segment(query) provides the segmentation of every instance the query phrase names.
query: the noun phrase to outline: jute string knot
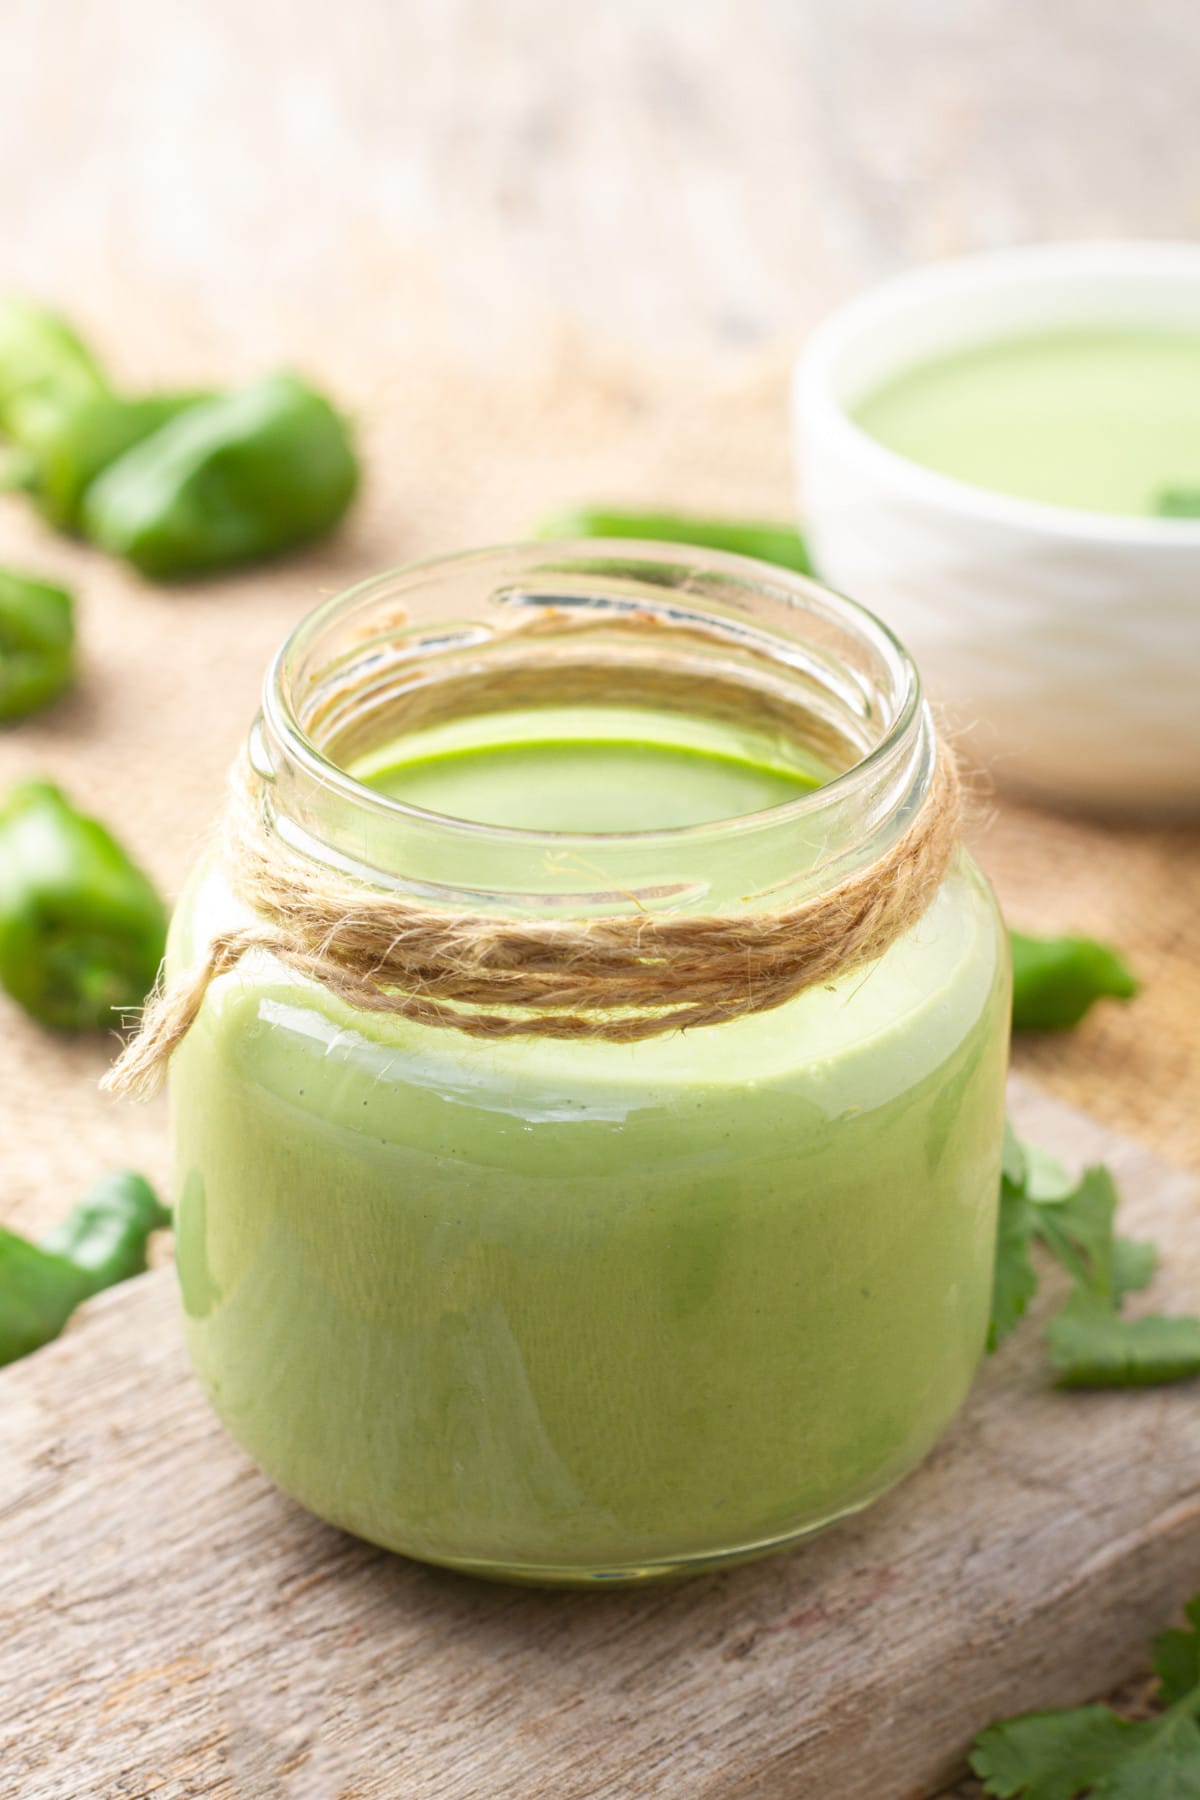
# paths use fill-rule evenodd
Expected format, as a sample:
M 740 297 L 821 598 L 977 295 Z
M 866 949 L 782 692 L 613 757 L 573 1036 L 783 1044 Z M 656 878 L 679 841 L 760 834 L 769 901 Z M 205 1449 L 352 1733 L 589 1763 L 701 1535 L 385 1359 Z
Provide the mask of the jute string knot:
M 233 769 L 223 851 L 233 886 L 257 922 L 215 936 L 196 965 L 154 991 L 138 1029 L 103 1084 L 116 1093 L 144 1098 L 156 1089 L 169 1058 L 192 1027 L 210 984 L 257 950 L 321 984 L 351 1007 L 496 1040 L 527 1035 L 628 1043 L 772 1010 L 804 990 L 872 962 L 922 915 L 943 880 L 958 837 L 960 784 L 953 753 L 941 743 L 928 796 L 905 830 L 877 859 L 831 887 L 780 911 L 740 915 L 641 912 L 572 920 L 540 920 L 450 910 L 369 886 L 291 849 L 267 822 L 260 780 L 244 756 Z

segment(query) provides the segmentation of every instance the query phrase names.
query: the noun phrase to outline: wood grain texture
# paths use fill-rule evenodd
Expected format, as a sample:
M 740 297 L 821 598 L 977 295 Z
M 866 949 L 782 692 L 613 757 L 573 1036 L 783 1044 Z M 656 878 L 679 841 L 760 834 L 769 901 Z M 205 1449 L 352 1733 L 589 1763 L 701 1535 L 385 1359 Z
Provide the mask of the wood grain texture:
M 669 0 L 562 9 L 542 0 L 258 0 L 248 6 L 142 0 L 10 0 L 0 24 L 7 101 L 0 116 L 0 222 L 9 282 L 43 287 L 100 319 L 118 319 L 138 293 L 154 293 L 182 330 L 263 351 L 316 323 L 334 343 L 365 336 L 381 348 L 443 333 L 494 364 L 502 346 L 565 315 L 591 337 L 669 357 L 797 333 L 832 296 L 910 261 L 1034 237 L 1132 234 L 1174 236 L 1200 231 L 1200 197 L 1190 173 L 1197 43 L 1190 0 L 1060 0 L 1041 6 L 967 0 L 952 10 L 932 0 Z
M 983 1371 L 965 1415 L 920 1472 L 875 1509 L 791 1555 L 675 1588 L 576 1596 L 501 1589 L 406 1563 L 319 1525 L 270 1488 L 219 1430 L 185 1371 L 170 1276 L 165 1270 L 100 1298 L 67 1338 L 5 1374 L 0 1426 L 0 1791 L 16 1800 L 193 1800 L 395 1800 L 630 1800 L 642 1794 L 700 1800 L 906 1800 L 950 1778 L 974 1730 L 1002 1710 L 1082 1699 L 1127 1675 L 1200 1574 L 1200 1415 L 1193 1386 L 1138 1394 L 1063 1395 L 1049 1387 L 1037 1327 L 1029 1323 Z M 1015 1100 L 1024 1129 L 1073 1159 L 1111 1159 L 1127 1192 L 1126 1227 L 1158 1237 L 1168 1260 L 1153 1301 L 1178 1307 L 1200 1286 L 1192 1181 L 1026 1089 Z

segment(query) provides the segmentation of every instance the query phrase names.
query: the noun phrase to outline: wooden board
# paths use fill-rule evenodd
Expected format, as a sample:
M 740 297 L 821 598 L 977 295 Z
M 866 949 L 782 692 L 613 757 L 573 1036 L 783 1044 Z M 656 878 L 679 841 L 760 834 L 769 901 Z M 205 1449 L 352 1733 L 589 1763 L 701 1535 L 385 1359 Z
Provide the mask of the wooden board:
M 788 1556 L 674 1588 L 576 1595 L 507 1590 L 407 1564 L 318 1524 L 273 1490 L 220 1431 L 186 1372 L 169 1270 L 102 1296 L 66 1338 L 0 1377 L 0 1791 L 7 1800 L 191 1800 L 626 1800 L 649 1794 L 692 1800 L 897 1800 L 931 1791 L 953 1775 L 973 1731 L 1001 1710 L 1084 1699 L 1137 1669 L 1147 1638 L 1200 1581 L 1200 1410 L 1194 1385 L 1142 1394 L 1062 1395 L 1049 1387 L 1036 1325 L 1026 1326 L 984 1370 L 964 1417 L 919 1473 L 871 1512 Z M 1014 1101 L 1025 1130 L 1071 1159 L 1112 1161 L 1124 1185 L 1126 1227 L 1156 1236 L 1168 1263 L 1150 1299 L 1169 1307 L 1194 1304 L 1200 1283 L 1195 1184 L 1057 1103 L 1022 1088 Z

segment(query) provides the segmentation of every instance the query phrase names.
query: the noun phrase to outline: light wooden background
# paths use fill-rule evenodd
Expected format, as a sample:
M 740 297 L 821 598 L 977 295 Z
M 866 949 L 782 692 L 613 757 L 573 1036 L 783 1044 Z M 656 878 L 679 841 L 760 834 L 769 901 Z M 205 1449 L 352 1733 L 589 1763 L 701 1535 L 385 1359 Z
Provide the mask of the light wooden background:
M 151 295 L 182 329 L 267 349 L 318 333 L 331 349 L 350 336 L 384 349 L 439 331 L 486 360 L 566 313 L 592 336 L 668 358 L 687 348 L 722 357 L 764 339 L 789 341 L 830 299 L 912 260 L 1031 238 L 1114 234 L 1189 235 L 1200 229 L 1194 126 L 1199 38 L 1191 0 L 699 0 L 339 0 L 6 0 L 0 12 L 0 243 L 9 278 L 98 313 L 131 294 Z

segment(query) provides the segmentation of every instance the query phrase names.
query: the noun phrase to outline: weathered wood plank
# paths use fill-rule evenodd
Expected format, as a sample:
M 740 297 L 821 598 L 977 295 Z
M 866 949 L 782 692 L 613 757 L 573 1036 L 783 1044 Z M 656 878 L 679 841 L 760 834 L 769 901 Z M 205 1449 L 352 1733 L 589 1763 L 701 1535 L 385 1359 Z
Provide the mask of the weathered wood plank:
M 0 53 L 10 82 L 0 121 L 0 216 L 9 282 L 45 289 L 101 321 L 125 319 L 139 289 L 158 296 L 195 344 L 239 342 L 249 355 L 278 354 L 278 331 L 305 327 L 334 355 L 419 334 L 452 336 L 486 357 L 565 315 L 592 336 L 670 356 L 797 332 L 826 299 L 899 264 L 976 247 L 1053 236 L 1194 236 L 1200 201 L 1190 171 L 1194 107 L 1194 8 L 1185 0 L 1020 8 L 983 0 L 948 11 L 934 0 L 722 0 L 649 8 L 640 0 L 574 9 L 569 32 L 548 0 L 363 0 L 332 10 L 318 0 L 271 0 L 236 12 L 201 1 L 42 0 L 1 10 Z
M 789 1556 L 673 1589 L 577 1596 L 506 1590 L 408 1564 L 319 1525 L 271 1489 L 220 1431 L 185 1373 L 170 1274 L 164 1270 L 102 1298 L 63 1341 L 4 1374 L 0 1399 L 0 1792 L 27 1800 L 162 1796 L 167 1800 L 335 1800 L 436 1795 L 439 1800 L 620 1800 L 651 1793 L 697 1800 L 894 1800 L 931 1790 L 952 1773 L 973 1730 L 998 1711 L 1092 1696 L 1135 1668 L 1147 1638 L 1200 1577 L 1200 1412 L 1193 1387 L 1134 1395 L 1061 1395 L 1048 1387 L 1036 1328 L 1025 1328 L 984 1371 L 964 1418 L 918 1475 L 872 1512 Z M 1027 1130 L 1071 1157 L 1113 1161 L 1126 1187 L 1128 1227 L 1154 1234 L 1170 1253 L 1154 1301 L 1193 1304 L 1200 1282 L 1194 1184 L 1078 1115 L 1025 1089 L 1015 1098 Z

